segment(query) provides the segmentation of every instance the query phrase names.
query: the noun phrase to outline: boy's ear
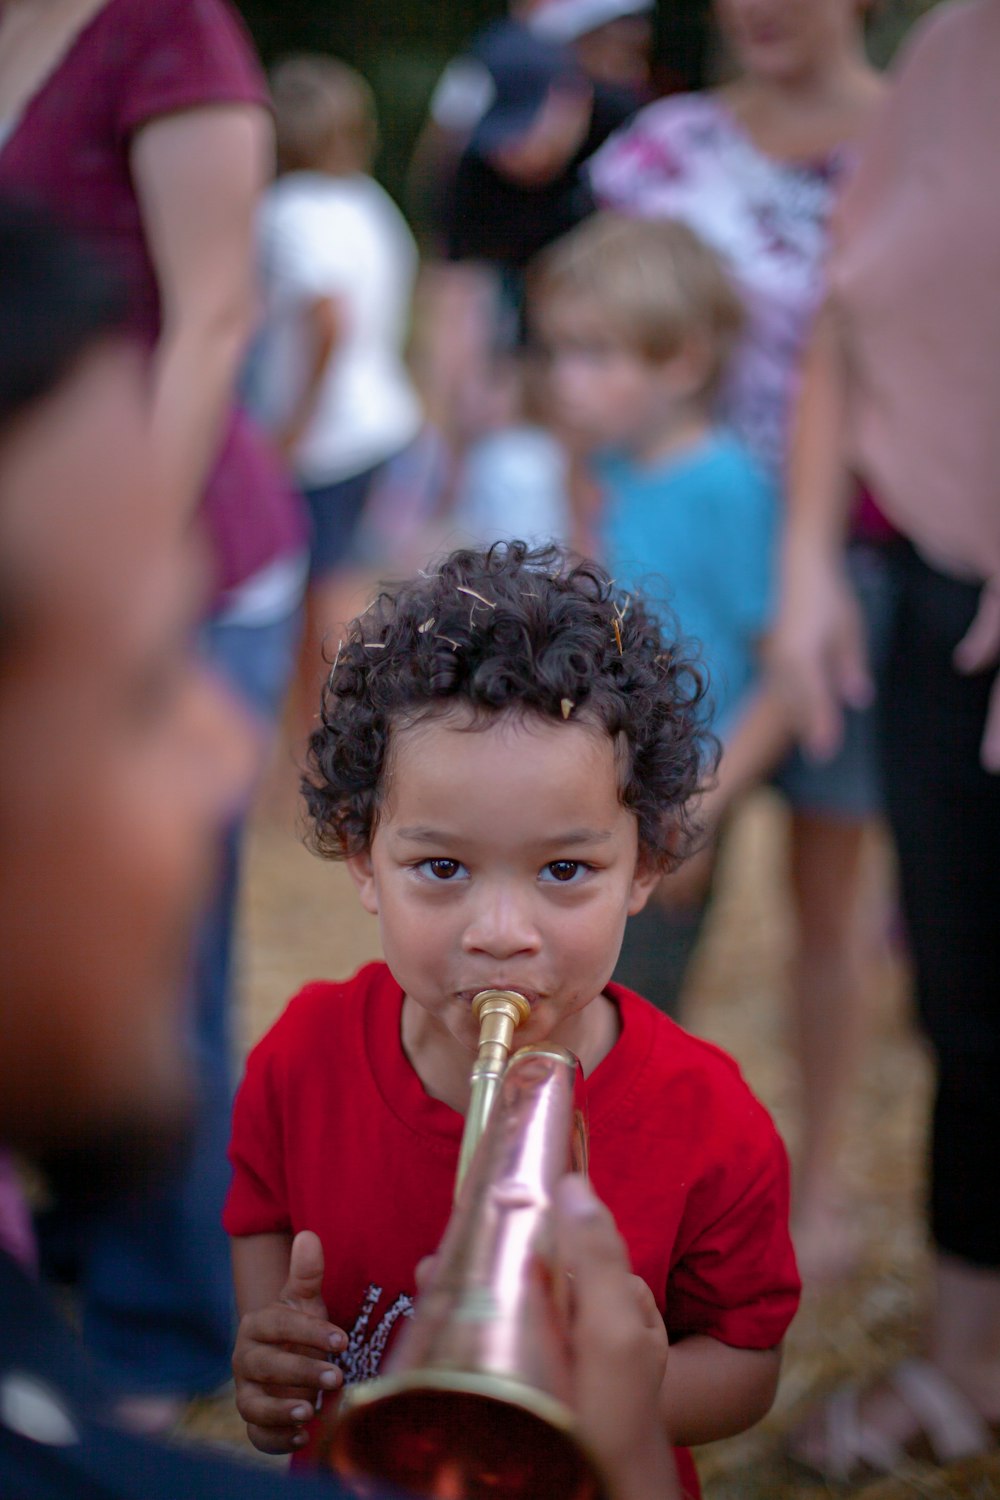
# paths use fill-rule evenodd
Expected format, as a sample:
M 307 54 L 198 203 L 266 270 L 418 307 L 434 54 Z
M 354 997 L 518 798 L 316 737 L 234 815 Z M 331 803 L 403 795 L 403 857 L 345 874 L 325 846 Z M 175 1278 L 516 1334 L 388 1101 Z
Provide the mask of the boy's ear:
M 370 851 L 366 850 L 346 858 L 345 864 L 356 885 L 363 908 L 371 915 L 378 915 L 379 907 Z
M 695 399 L 707 389 L 714 361 L 714 349 L 711 341 L 704 333 L 690 332 L 681 347 L 664 368 L 674 399 L 687 400 Z
M 629 916 L 635 915 L 644 908 L 650 896 L 662 877 L 662 871 L 655 867 L 640 849 L 632 882 L 627 910 Z

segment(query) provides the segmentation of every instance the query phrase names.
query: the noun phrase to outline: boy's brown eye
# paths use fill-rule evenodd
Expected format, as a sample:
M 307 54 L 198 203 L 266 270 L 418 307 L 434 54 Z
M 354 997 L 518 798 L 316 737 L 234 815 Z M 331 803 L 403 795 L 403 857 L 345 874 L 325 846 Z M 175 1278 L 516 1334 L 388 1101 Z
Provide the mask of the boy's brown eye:
M 427 861 L 428 867 L 436 879 L 443 880 L 448 880 L 454 877 L 462 867 L 457 860 L 437 858 Z
M 582 867 L 579 861 L 560 860 L 547 864 L 546 869 L 557 882 L 566 883 L 572 881 Z

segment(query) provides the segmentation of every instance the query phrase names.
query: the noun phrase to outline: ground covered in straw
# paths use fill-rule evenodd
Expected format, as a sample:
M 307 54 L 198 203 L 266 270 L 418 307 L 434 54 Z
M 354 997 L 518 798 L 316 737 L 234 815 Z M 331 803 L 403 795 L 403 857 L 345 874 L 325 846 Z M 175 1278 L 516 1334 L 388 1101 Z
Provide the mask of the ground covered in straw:
M 871 981 L 872 1040 L 845 1144 L 850 1177 L 866 1249 L 858 1273 L 837 1289 L 808 1293 L 788 1341 L 781 1392 L 771 1417 L 748 1436 L 702 1451 L 698 1460 L 708 1500 L 781 1500 L 827 1495 L 827 1486 L 810 1481 L 782 1456 L 782 1435 L 814 1398 L 845 1377 L 868 1379 L 912 1347 L 912 1333 L 924 1293 L 926 1262 L 920 1216 L 923 1129 L 930 1083 L 926 1060 L 908 1025 L 905 968 L 890 941 L 873 958 Z M 740 816 L 728 844 L 711 925 L 692 976 L 690 1023 L 737 1056 L 755 1089 L 773 1111 L 794 1152 L 797 1097 L 785 1043 L 784 970 L 789 939 L 783 876 L 784 813 L 770 794 L 759 794 Z M 344 975 L 379 952 L 375 921 L 360 911 L 344 870 L 320 863 L 285 829 L 261 817 L 250 837 L 243 914 L 243 1042 L 247 1046 L 273 1018 L 289 995 L 307 978 Z M 983 1500 L 1000 1497 L 1000 1457 L 942 1472 L 920 1467 L 863 1491 L 867 1500 L 952 1496 Z M 190 1433 L 217 1442 L 244 1443 L 229 1397 L 193 1409 L 186 1424 Z M 872 899 L 890 911 L 888 861 L 884 848 L 872 846 Z

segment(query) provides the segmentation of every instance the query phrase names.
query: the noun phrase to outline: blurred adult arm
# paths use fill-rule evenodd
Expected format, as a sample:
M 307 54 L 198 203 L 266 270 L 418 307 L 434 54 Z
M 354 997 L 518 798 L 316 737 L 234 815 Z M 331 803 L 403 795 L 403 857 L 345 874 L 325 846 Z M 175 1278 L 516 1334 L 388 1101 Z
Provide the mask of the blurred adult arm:
M 717 838 L 722 824 L 740 798 L 774 770 L 794 739 L 785 697 L 770 677 L 765 677 L 758 688 L 751 694 L 726 741 L 716 775 L 699 800 L 697 814 L 702 833 L 700 844 L 677 868 L 663 877 L 651 898 L 666 911 L 674 913 L 697 908 L 707 899 L 711 884 Z
M 846 574 L 844 546 L 851 490 L 843 455 L 847 376 L 843 345 L 834 307 L 828 302 L 821 311 L 806 355 L 792 441 L 786 526 L 782 549 L 780 602 L 777 621 L 768 643 L 768 663 L 776 685 L 785 698 L 793 724 L 806 752 L 818 760 L 828 759 L 837 750 L 843 734 L 843 706 L 863 707 L 871 702 L 873 692 L 861 614 Z
M 593 105 L 593 92 L 587 87 L 553 84 L 529 129 L 508 142 L 489 151 L 488 160 L 498 174 L 522 188 L 540 188 L 553 181 L 567 168 L 582 146 L 589 129 Z
M 310 299 L 302 309 L 305 334 L 308 345 L 308 362 L 303 383 L 290 413 L 281 428 L 274 435 L 277 446 L 289 458 L 293 458 L 295 449 L 305 433 L 313 416 L 330 363 L 342 338 L 343 326 L 342 314 L 335 298 L 324 296 Z
M 792 732 L 785 700 L 773 682 L 765 678 L 748 697 L 726 740 L 716 777 L 702 798 L 699 815 L 709 835 L 714 836 L 724 818 L 741 796 L 774 770 L 791 743 Z
M 154 118 L 136 133 L 131 148 L 131 168 L 161 301 L 161 333 L 153 364 L 152 415 L 155 442 L 165 478 L 184 522 L 191 516 L 216 457 L 239 368 L 257 310 L 255 283 L 255 216 L 261 191 L 271 175 L 273 151 L 272 126 L 267 112 L 259 104 L 212 104 Z

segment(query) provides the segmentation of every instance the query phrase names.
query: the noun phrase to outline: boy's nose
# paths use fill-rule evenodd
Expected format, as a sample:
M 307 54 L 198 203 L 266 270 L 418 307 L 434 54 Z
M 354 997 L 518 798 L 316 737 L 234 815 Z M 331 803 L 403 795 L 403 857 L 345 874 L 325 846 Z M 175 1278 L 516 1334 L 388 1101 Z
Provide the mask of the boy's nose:
M 479 906 L 466 927 L 463 944 L 468 953 L 483 953 L 494 959 L 503 960 L 519 955 L 537 952 L 540 946 L 540 935 L 532 916 L 530 903 L 509 892 L 495 892 Z

